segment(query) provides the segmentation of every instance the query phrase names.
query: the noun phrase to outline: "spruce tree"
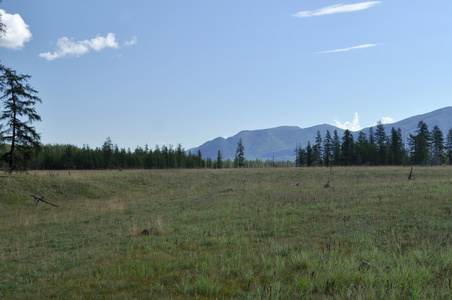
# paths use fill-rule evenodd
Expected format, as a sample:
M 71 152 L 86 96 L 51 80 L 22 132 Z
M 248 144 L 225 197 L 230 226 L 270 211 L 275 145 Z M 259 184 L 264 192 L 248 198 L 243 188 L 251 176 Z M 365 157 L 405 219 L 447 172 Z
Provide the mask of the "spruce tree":
M 341 148 L 342 158 L 342 165 L 347 166 L 349 166 L 355 164 L 355 148 L 353 135 L 352 135 L 350 130 L 346 129 L 342 138 L 342 144 Z
M 217 168 L 219 169 L 223 168 L 223 162 L 222 155 L 220 150 L 218 150 L 217 157 Z
M 422 164 L 424 165 L 428 163 L 429 159 L 429 149 L 430 135 L 427 124 L 422 121 L 418 122 L 418 130 L 415 132 L 418 134 L 414 135 L 410 134 L 409 142 L 411 151 L 411 157 L 412 163 L 417 164 Z
M 366 134 L 362 131 L 360 131 L 358 137 L 357 141 L 355 145 L 356 153 L 356 157 L 357 155 L 356 161 L 357 165 L 360 165 L 368 163 L 369 159 L 368 151 L 369 145 Z
M 431 163 L 435 165 L 438 165 L 443 163 L 444 146 L 444 137 L 442 132 L 438 126 L 436 124 L 433 129 L 431 133 L 431 138 L 432 158 Z
M 387 163 L 387 137 L 385 132 L 384 125 L 380 122 L 382 121 L 378 121 L 375 136 L 378 153 L 377 160 L 377 164 L 382 165 L 386 165 Z
M 448 158 L 449 161 L 447 162 L 450 164 L 452 164 L 452 128 L 450 129 L 449 129 L 446 140 L 446 144 L 445 145 L 446 151 Z
M 236 154 L 237 162 L 237 167 L 239 167 L 240 168 L 245 166 L 245 159 L 244 152 L 245 148 L 243 145 L 243 143 L 242 138 L 240 138 L 237 144 Z
M 404 152 L 403 145 L 402 136 L 400 128 L 397 130 L 393 127 L 392 126 L 391 133 L 389 152 L 389 164 L 394 165 L 401 165 L 403 161 Z
M 322 139 L 320 131 L 317 131 L 317 133 L 315 141 L 316 141 L 315 144 L 313 148 L 313 153 L 316 166 L 317 165 L 321 165 L 323 164 L 322 159 Z
M 10 151 L 5 154 L 4 159 L 9 163 L 8 171 L 9 173 L 18 168 L 20 163 L 24 166 L 26 162 L 30 157 L 31 150 L 39 148 L 40 136 L 31 124 L 36 121 L 40 121 L 41 117 L 37 113 L 34 106 L 38 103 L 42 102 L 40 98 L 36 96 L 37 91 L 30 86 L 27 82 L 31 77 L 30 75 L 16 74 L 16 71 L 2 67 L 0 81 L 2 94 L 0 98 L 3 102 L 4 110 L 0 118 L 3 125 L 0 132 L 3 142 L 10 143 Z
M 325 166 L 330 166 L 332 162 L 333 152 L 333 144 L 331 135 L 329 131 L 327 129 L 325 137 L 323 141 L 323 161 Z
M 306 149 L 306 166 L 308 166 L 308 167 L 312 166 L 314 160 L 313 151 L 313 150 L 309 141 L 308 142 Z
M 333 165 L 340 165 L 341 163 L 341 146 L 340 141 L 337 130 L 336 129 L 333 133 L 332 149 L 333 153 Z

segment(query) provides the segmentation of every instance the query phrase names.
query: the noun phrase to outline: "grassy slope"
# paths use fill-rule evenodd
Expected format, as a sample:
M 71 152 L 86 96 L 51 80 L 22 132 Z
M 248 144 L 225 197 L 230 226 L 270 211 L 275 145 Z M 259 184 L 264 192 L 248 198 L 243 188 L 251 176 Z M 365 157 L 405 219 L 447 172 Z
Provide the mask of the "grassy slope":
M 296 297 L 377 298 L 448 298 L 451 293 L 452 261 L 452 193 L 451 182 L 452 168 L 415 168 L 416 181 L 407 181 L 408 168 L 333 168 L 329 189 L 323 188 L 329 174 L 329 169 L 304 169 L 191 170 L 115 172 L 64 172 L 52 177 L 47 173 L 22 174 L 0 178 L 0 298 L 81 298 L 180 297 L 260 298 L 284 299 Z M 60 205 L 57 209 L 46 204 L 33 208 L 30 194 L 43 195 L 47 200 Z M 156 236 L 140 236 L 139 231 L 155 225 L 161 234 Z

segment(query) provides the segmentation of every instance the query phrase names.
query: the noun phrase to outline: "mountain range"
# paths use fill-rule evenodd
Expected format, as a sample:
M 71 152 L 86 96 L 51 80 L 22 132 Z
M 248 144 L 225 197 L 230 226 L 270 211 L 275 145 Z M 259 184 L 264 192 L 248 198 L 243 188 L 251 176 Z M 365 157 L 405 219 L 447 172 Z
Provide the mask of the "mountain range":
M 295 160 L 294 150 L 298 144 L 305 148 L 309 140 L 314 145 L 318 130 L 323 138 L 328 129 L 332 136 L 335 129 L 341 139 L 345 130 L 328 124 L 314 126 L 307 128 L 302 128 L 295 126 L 283 126 L 274 128 L 257 130 L 244 130 L 231 137 L 227 138 L 219 137 L 205 143 L 198 147 L 187 150 L 196 153 L 201 150 L 203 158 L 209 158 L 216 159 L 220 149 L 223 159 L 233 159 L 235 156 L 238 142 L 241 137 L 245 151 L 245 155 L 246 159 L 253 159 Z M 442 131 L 445 138 L 452 125 L 452 105 L 441 109 L 407 118 L 398 122 L 384 125 L 386 133 L 389 134 L 393 126 L 396 129 L 400 128 L 404 138 L 409 137 L 409 134 L 414 134 L 417 129 L 418 124 L 421 120 L 428 125 L 430 131 L 434 126 L 438 126 Z M 370 127 L 357 131 L 352 132 L 356 141 L 359 131 L 362 131 L 368 134 Z M 375 132 L 375 126 L 372 126 Z

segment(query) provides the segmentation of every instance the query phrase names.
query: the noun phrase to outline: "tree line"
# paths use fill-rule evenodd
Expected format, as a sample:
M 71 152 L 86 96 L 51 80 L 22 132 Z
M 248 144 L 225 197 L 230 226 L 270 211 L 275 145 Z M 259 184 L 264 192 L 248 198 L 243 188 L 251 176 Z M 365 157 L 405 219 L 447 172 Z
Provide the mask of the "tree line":
M 248 168 L 257 167 L 282 167 L 293 166 L 293 162 L 255 159 L 256 160 L 247 160 L 241 156 L 245 154 L 241 152 L 240 163 L 235 159 L 223 159 L 220 150 L 216 159 L 208 158 L 203 158 L 201 151 L 199 150 L 195 153 L 185 151 L 180 143 L 176 147 L 164 145 L 160 147 L 157 145 L 154 149 L 150 149 L 146 144 L 144 148 L 138 146 L 132 151 L 131 149 L 119 148 L 117 144 L 113 144 L 111 139 L 108 137 L 101 147 L 91 148 L 86 144 L 82 148 L 72 145 L 63 145 L 53 144 L 41 145 L 38 152 L 28 159 L 23 166 L 24 169 L 59 170 L 76 170 L 113 169 L 117 170 L 128 169 L 175 169 L 186 168 L 190 169 L 199 168 L 208 168 L 212 169 L 225 168 L 233 168 L 244 167 Z
M 437 125 L 430 132 L 428 126 L 425 122 L 420 121 L 414 134 L 410 134 L 405 142 L 400 128 L 396 129 L 392 127 L 389 135 L 386 133 L 384 125 L 379 121 L 375 129 L 370 128 L 368 134 L 362 131 L 358 133 L 356 140 L 350 130 L 345 130 L 341 139 L 335 129 L 332 135 L 328 129 L 322 138 L 320 131 L 317 132 L 315 143 L 308 142 L 307 146 L 303 148 L 301 145 L 297 144 L 295 150 L 295 165 L 299 167 L 304 166 L 332 166 L 371 165 L 375 166 L 382 165 L 429 165 L 452 164 L 452 127 L 448 132 L 446 137 Z

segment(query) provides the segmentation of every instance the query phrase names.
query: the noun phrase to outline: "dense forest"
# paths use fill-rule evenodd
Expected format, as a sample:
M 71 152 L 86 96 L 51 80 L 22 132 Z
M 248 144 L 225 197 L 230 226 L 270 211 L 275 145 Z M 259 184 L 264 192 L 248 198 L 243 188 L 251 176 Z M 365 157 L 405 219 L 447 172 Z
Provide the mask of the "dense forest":
M 163 145 L 150 149 L 146 144 L 144 148 L 138 146 L 135 150 L 120 148 L 108 137 L 101 147 L 91 148 L 87 146 L 79 147 L 72 145 L 42 145 L 35 151 L 24 152 L 20 160 L 24 162 L 22 169 L 70 170 L 75 169 L 85 170 L 102 169 L 160 169 L 189 168 L 286 167 L 342 166 L 361 165 L 436 165 L 452 163 L 452 128 L 445 137 L 440 129 L 436 125 L 430 132 L 427 124 L 421 121 L 414 135 L 410 134 L 405 144 L 400 129 L 391 128 L 390 135 L 387 135 L 383 124 L 379 123 L 374 130 L 370 128 L 369 133 L 358 132 L 356 141 L 351 131 L 346 130 L 341 138 L 335 130 L 332 135 L 328 130 L 323 137 L 319 131 L 313 144 L 309 143 L 304 148 L 297 144 L 295 150 L 296 161 L 250 160 L 245 159 L 246 151 L 242 141 L 238 142 L 237 149 L 238 154 L 234 160 L 222 158 L 220 149 L 216 158 L 205 158 L 200 151 L 196 153 L 186 152 L 180 143 L 177 147 Z M 2 144 L 0 152 L 7 153 L 9 149 L 9 144 Z
M 300 145 L 296 145 L 295 152 L 296 157 L 295 166 L 323 166 L 378 165 L 431 165 L 452 164 L 452 127 L 449 131 L 446 138 L 438 126 L 436 126 L 429 132 L 428 125 L 424 122 L 420 120 L 415 134 L 410 134 L 406 141 L 403 140 L 401 129 L 392 127 L 389 135 L 386 134 L 384 125 L 379 122 L 375 129 L 370 128 L 368 134 L 364 133 L 363 131 L 359 132 L 356 141 L 351 131 L 346 130 L 341 138 L 340 138 L 335 130 L 332 135 L 328 130 L 322 139 L 321 132 L 317 132 L 317 136 L 314 144 L 308 143 L 305 148 Z
M 27 153 L 28 157 L 21 157 L 21 160 L 27 163 L 21 169 L 69 170 L 77 169 L 82 170 L 107 169 L 164 169 L 187 168 L 230 168 L 239 167 L 239 161 L 228 159 L 222 159 L 220 150 L 216 159 L 207 158 L 203 158 L 200 150 L 196 153 L 186 152 L 180 143 L 177 147 L 168 146 L 164 145 L 160 147 L 157 145 L 154 149 L 150 149 L 147 145 L 143 148 L 139 146 L 135 150 L 120 148 L 109 139 L 108 137 L 101 147 L 91 148 L 88 146 L 79 147 L 72 145 L 41 145 L 37 151 Z M 245 160 L 241 167 L 281 167 L 294 166 L 293 162 L 285 161 L 259 160 Z M 8 151 L 8 145 L 3 144 L 2 149 L 4 153 Z

